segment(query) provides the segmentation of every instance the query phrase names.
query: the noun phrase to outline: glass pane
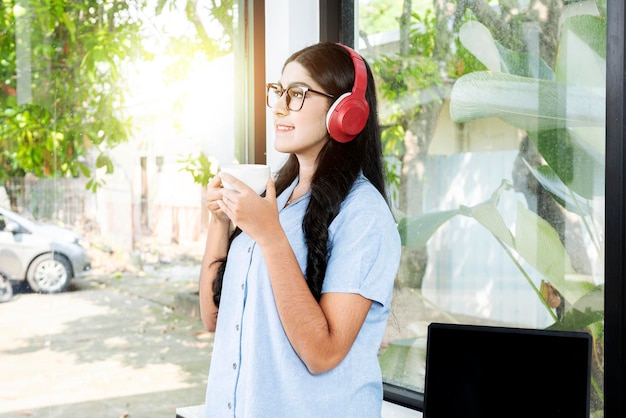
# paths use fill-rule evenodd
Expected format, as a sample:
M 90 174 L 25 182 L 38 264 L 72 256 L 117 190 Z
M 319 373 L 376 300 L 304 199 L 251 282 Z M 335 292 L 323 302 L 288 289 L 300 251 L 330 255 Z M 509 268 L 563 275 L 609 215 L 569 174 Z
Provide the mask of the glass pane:
M 12 280 L 10 288 L 0 279 L 0 284 L 0 341 L 0 416 L 129 416 L 174 417 L 176 408 L 203 403 L 213 335 L 204 330 L 197 313 L 197 280 L 208 220 L 203 199 L 203 186 L 222 164 L 234 161 L 234 48 L 237 19 L 236 1 L 125 1 L 87 0 L 78 2 L 26 0 L 0 2 L 0 276 Z
M 606 29 L 603 9 L 599 10 L 594 1 L 553 2 L 538 8 L 535 2 L 488 1 L 480 8 L 476 2 L 361 0 L 359 4 L 359 48 L 377 74 L 388 173 L 403 241 L 403 259 L 396 283 L 395 299 L 381 360 L 385 381 L 422 392 L 427 325 L 432 322 L 444 322 L 590 331 L 596 342 L 593 355 L 592 411 L 602 411 L 603 283 L 604 224 L 605 62 Z

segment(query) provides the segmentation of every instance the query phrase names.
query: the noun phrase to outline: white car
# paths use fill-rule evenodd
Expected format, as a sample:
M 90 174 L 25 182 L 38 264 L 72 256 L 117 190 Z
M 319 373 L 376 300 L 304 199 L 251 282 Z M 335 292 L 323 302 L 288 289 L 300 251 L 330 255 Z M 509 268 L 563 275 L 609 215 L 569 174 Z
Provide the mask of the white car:
M 82 276 L 91 269 L 91 263 L 86 251 L 86 242 L 73 231 L 55 225 L 31 221 L 7 209 L 0 207 L 0 270 L 11 281 L 27 281 L 29 286 L 33 291 L 41 293 L 58 293 L 67 289 L 72 278 Z

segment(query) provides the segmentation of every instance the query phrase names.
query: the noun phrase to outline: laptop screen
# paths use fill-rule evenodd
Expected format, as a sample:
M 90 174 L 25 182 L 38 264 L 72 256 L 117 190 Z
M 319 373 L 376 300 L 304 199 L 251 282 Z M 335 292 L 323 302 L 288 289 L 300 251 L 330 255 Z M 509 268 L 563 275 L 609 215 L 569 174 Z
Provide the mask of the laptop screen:
M 424 418 L 489 418 L 493 417 L 562 418 L 589 418 L 589 408 L 591 337 L 588 333 L 433 323 L 428 328 L 424 404 Z

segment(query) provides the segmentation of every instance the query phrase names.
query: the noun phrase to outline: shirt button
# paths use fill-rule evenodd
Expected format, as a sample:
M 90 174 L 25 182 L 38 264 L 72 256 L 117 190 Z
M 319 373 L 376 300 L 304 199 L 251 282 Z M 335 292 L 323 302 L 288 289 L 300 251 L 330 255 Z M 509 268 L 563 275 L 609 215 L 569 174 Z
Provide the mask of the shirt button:
M 235 363 L 233 363 L 232 367 L 233 365 L 233 369 L 236 369 L 237 368 L 237 364 Z
M 235 331 L 239 331 L 239 325 L 236 325 L 235 329 L 237 330 Z
M 230 402 L 227 404 L 228 408 L 228 409 L 232 409 L 232 404 Z
M 251 247 L 248 247 L 247 252 L 250 253 L 251 251 Z
M 241 289 L 244 290 L 245 285 L 243 282 L 241 285 Z

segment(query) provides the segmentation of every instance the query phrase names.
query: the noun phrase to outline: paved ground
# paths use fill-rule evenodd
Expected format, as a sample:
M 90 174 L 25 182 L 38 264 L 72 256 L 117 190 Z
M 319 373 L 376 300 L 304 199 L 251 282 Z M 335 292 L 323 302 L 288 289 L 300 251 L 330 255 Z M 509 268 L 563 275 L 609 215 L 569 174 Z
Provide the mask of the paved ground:
M 11 301 L 0 305 L 0 417 L 48 417 L 175 418 L 175 408 L 202 403 L 212 347 L 212 334 L 205 332 L 199 320 L 176 306 L 176 294 L 190 294 L 196 290 L 199 267 L 193 264 L 171 264 L 145 268 L 146 274 L 96 275 L 76 281 L 70 292 L 55 295 L 19 294 Z
M 197 316 L 197 283 L 202 243 L 190 246 L 158 247 L 145 245 L 135 252 L 108 251 L 103 247 L 92 250 L 95 271 L 88 277 L 76 281 L 67 293 L 52 295 L 42 295 L 25 292 L 17 294 L 12 301 L 0 305 L 0 417 L 76 418 L 175 418 L 177 409 L 203 403 L 214 334 L 206 332 Z M 402 323 L 407 317 L 414 318 L 418 304 L 412 296 L 397 294 L 393 322 Z M 384 403 L 383 417 L 415 417 L 416 411 L 394 411 L 395 405 Z M 390 326 L 388 340 L 398 339 L 399 327 Z

